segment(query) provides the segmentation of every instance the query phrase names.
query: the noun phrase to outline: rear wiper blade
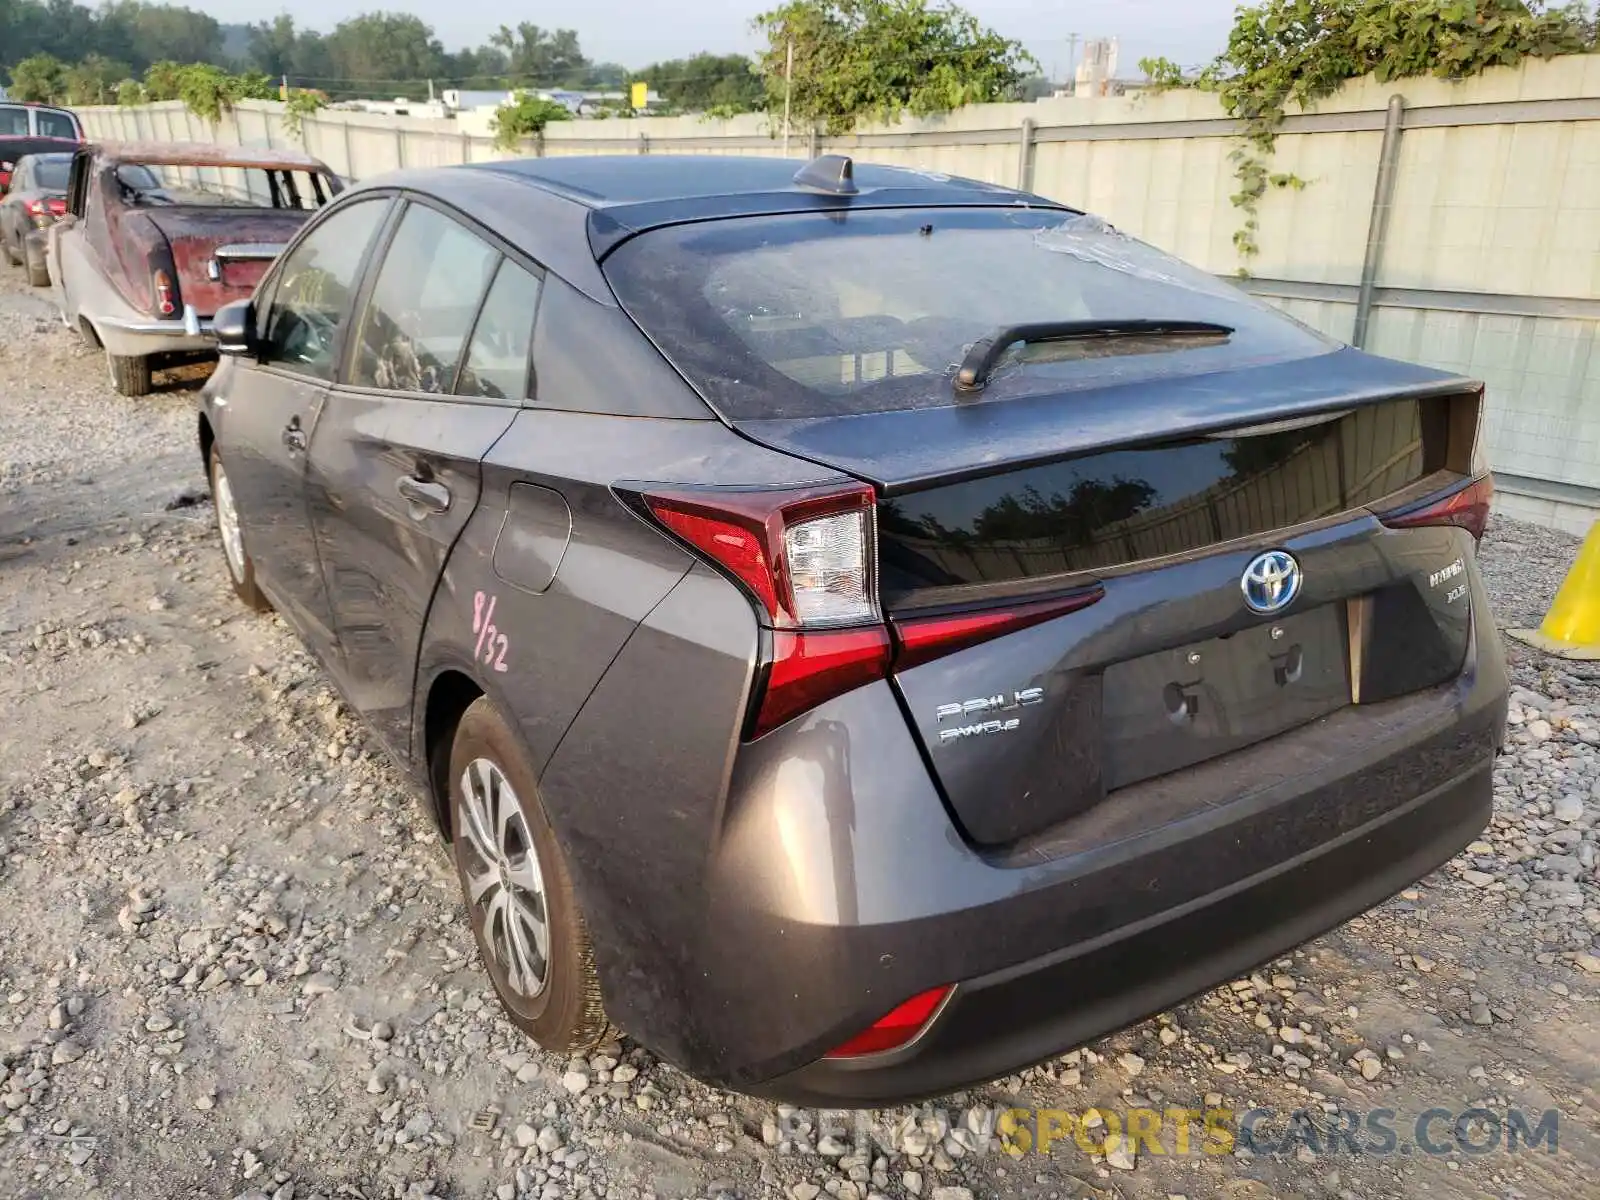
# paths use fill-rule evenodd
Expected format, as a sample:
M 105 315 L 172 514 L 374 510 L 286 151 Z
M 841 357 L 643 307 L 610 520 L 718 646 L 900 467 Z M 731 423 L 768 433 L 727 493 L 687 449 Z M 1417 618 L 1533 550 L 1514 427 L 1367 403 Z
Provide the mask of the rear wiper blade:
M 1009 326 L 975 342 L 960 364 L 954 385 L 957 396 L 983 390 L 995 365 L 1012 345 L 1067 340 L 1096 340 L 1137 336 L 1176 337 L 1199 335 L 1229 336 L 1234 328 L 1211 322 L 1155 319 L 1104 319 L 1100 320 L 1069 320 Z

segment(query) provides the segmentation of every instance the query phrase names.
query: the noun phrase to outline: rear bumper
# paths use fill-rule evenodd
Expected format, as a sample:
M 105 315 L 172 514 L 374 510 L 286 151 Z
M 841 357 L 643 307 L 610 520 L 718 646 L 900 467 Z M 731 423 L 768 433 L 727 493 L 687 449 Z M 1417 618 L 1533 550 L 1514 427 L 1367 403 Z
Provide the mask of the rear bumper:
M 734 753 L 717 835 L 703 860 L 671 859 L 659 834 L 639 866 L 590 897 L 606 1006 L 617 1023 L 685 1072 L 736 1090 L 799 1102 L 870 1106 L 941 1094 L 1012 1072 L 1148 1016 L 1270 959 L 1378 903 L 1450 858 L 1485 826 L 1490 812 L 1492 762 L 1505 733 L 1506 682 L 1502 647 L 1474 572 L 1472 632 L 1462 674 L 1445 685 L 1382 703 L 1352 706 L 1252 747 L 1123 789 L 1033 841 L 990 852 L 966 842 L 949 818 L 888 684 L 871 684 L 839 697 Z M 865 1061 L 823 1057 L 909 997 L 950 983 L 957 989 L 927 1032 L 909 1048 Z M 612 824 L 605 840 L 612 847 L 632 826 Z
M 205 352 L 215 348 L 215 338 L 210 318 L 200 318 L 191 306 L 185 306 L 183 318 L 165 320 L 134 317 L 110 316 L 91 319 L 100 340 L 111 354 L 126 357 L 134 357 L 168 353 Z
M 1133 1023 L 1246 972 L 1373 907 L 1449 859 L 1480 833 L 1489 820 L 1492 801 L 1492 762 L 1482 764 L 1315 853 L 1305 855 L 1234 890 L 1223 889 L 1153 923 L 960 984 L 928 1031 L 907 1049 L 868 1060 L 819 1060 L 749 1088 L 755 1093 L 795 1103 L 841 1106 L 883 1105 L 940 1094 L 1006 1074 Z

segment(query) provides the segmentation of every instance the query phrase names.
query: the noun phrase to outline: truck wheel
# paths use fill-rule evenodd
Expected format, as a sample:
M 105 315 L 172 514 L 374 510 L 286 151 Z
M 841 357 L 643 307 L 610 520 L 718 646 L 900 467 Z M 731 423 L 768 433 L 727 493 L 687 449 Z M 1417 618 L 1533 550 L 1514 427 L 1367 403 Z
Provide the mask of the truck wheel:
M 0 233 L 0 246 L 8 263 L 13 266 L 20 265 L 21 260 L 19 258 L 16 251 L 2 233 Z
M 50 282 L 47 265 L 42 255 L 36 258 L 25 254 L 25 267 L 30 285 L 37 288 L 49 288 Z
M 487 698 L 479 697 L 462 716 L 450 753 L 449 796 L 456 865 L 479 953 L 509 1018 L 545 1051 L 562 1054 L 586 1052 L 604 1041 L 612 1032 L 603 1008 L 592 948 L 562 852 L 540 802 L 533 773 L 515 735 Z
M 129 397 L 141 397 L 150 393 L 152 386 L 152 374 L 149 359 L 145 357 L 126 357 L 113 355 L 108 352 L 107 357 L 112 385 L 119 394 Z

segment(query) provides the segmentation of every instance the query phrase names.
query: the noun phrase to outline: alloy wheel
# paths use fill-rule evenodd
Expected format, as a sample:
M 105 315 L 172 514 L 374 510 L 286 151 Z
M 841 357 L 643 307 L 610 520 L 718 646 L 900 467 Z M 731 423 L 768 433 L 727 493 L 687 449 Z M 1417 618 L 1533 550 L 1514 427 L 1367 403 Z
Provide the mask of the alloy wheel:
M 543 872 L 522 809 L 509 780 L 492 760 L 477 757 L 467 765 L 460 779 L 461 805 L 460 835 L 468 852 L 463 865 L 467 901 L 481 923 L 483 943 L 512 990 L 525 998 L 537 997 L 545 988 L 549 973 L 550 938 Z
M 245 558 L 238 514 L 227 477 L 219 462 L 215 469 L 213 488 L 218 527 L 229 569 L 235 581 L 242 583 L 245 575 Z

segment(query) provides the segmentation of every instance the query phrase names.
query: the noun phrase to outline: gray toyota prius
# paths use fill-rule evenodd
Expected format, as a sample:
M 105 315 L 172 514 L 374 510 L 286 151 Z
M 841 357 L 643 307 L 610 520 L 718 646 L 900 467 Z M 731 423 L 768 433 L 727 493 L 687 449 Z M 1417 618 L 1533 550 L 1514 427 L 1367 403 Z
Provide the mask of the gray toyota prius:
M 350 190 L 304 226 L 253 295 L 215 314 L 223 362 L 205 391 L 199 425 L 227 570 L 242 602 L 283 615 L 427 795 L 449 840 L 483 964 L 512 1019 L 547 1051 L 580 1052 L 619 1028 L 695 1077 L 754 1094 L 840 1106 L 909 1101 L 1009 1074 L 1211 988 L 1362 912 L 1446 861 L 1486 826 L 1507 700 L 1503 653 L 1474 560 L 1489 509 L 1480 383 L 1348 348 L 1090 216 L 1037 196 L 922 171 L 769 158 L 632 156 L 537 159 L 395 173 Z

